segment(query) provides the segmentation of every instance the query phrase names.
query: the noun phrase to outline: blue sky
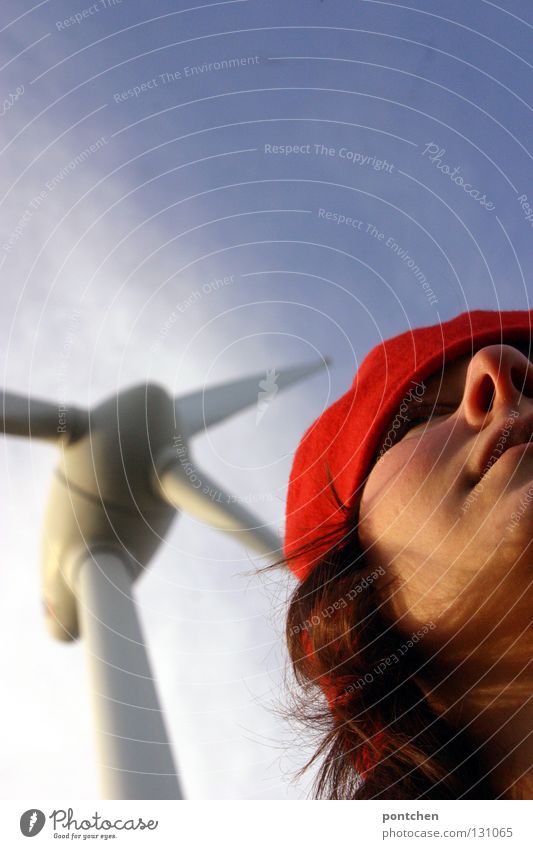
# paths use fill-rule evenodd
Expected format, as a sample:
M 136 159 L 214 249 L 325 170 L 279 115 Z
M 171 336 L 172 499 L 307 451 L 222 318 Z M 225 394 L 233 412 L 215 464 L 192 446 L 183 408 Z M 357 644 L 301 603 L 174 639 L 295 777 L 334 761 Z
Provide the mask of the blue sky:
M 4 0 L 0 14 L 1 64 L 1 360 L 4 387 L 85 406 L 139 380 L 155 380 L 177 394 L 202 385 L 332 355 L 331 369 L 276 397 L 258 425 L 254 408 L 198 437 L 193 447 L 197 461 L 229 491 L 246 495 L 260 518 L 282 532 L 287 479 L 297 440 L 314 417 L 346 389 L 361 358 L 381 337 L 474 308 L 528 308 L 531 294 L 532 243 L 527 204 L 533 207 L 531 132 L 531 5 L 523 0 L 401 4 L 374 0 L 236 0 L 232 2 L 25 2 Z M 184 783 L 190 798 L 301 798 L 309 782 L 290 783 L 290 772 L 306 758 L 300 733 L 273 713 L 282 696 L 285 657 L 281 637 L 288 580 L 245 577 L 251 561 L 238 545 L 183 515 L 138 587 L 138 598 Z M 41 523 L 56 453 L 49 445 L 6 438 L 2 443 L 3 626 L 5 688 L 1 781 L 3 796 L 94 798 L 98 793 L 82 647 L 54 644 L 43 631 L 39 593 Z

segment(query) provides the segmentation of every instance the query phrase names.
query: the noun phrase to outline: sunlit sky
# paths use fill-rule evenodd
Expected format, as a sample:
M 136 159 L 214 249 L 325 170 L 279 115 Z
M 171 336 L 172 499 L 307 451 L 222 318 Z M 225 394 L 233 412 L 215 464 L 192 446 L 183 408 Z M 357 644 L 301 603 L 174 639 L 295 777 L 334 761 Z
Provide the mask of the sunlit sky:
M 331 368 L 276 396 L 258 423 L 255 406 L 196 438 L 192 446 L 197 463 L 227 490 L 247 499 L 259 518 L 282 534 L 288 474 L 297 441 L 312 419 L 347 388 L 362 357 L 382 336 L 445 319 L 467 308 L 527 308 L 532 289 L 532 248 L 531 55 L 533 11 L 527 0 L 395 3 L 381 0 L 229 0 L 225 2 L 85 2 L 4 0 L 0 11 L 1 65 L 1 385 L 55 401 L 89 406 L 124 387 L 151 379 L 176 394 L 221 381 L 332 356 Z M 291 779 L 311 750 L 302 731 L 282 719 L 286 657 L 282 639 L 284 606 L 292 584 L 283 574 L 259 578 L 248 574 L 255 562 L 236 542 L 182 514 L 137 587 L 137 598 L 185 791 L 189 798 L 306 798 L 311 781 Z M 3 700 L 1 788 L 4 798 L 96 798 L 99 792 L 83 647 L 52 642 L 44 628 L 40 600 L 40 552 L 43 514 L 57 454 L 53 445 L 2 437 L 1 532 L 3 542 L 1 607 Z

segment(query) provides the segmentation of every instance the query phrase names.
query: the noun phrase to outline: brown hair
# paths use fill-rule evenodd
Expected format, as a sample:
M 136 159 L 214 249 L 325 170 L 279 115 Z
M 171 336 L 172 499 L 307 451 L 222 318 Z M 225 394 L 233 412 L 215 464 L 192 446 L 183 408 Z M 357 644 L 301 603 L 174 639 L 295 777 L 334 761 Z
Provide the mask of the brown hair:
M 345 512 L 342 539 L 318 559 L 310 574 L 296 586 L 289 601 L 285 637 L 298 688 L 293 694 L 293 716 L 321 735 L 317 750 L 297 775 L 321 762 L 314 786 L 315 799 L 492 799 L 489 778 L 484 774 L 478 750 L 465 729 L 453 727 L 431 708 L 419 684 L 427 658 L 419 649 L 423 634 L 413 635 L 407 650 L 405 638 L 385 615 L 378 595 L 377 571 L 384 575 L 385 569 L 370 571 L 357 537 L 357 511 L 340 506 Z M 305 547 L 307 554 L 322 543 L 321 539 Z M 267 568 L 289 563 L 286 558 Z

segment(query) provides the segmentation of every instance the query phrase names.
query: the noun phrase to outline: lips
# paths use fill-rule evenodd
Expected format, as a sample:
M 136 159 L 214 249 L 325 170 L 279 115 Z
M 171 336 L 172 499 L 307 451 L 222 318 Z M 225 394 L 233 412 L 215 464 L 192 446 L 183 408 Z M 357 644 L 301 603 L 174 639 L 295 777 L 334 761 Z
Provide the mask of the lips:
M 525 445 L 533 441 L 533 416 L 523 419 L 515 418 L 509 415 L 500 427 L 499 427 L 495 437 L 491 437 L 481 456 L 481 462 L 478 464 L 476 477 L 478 483 L 495 463 L 499 460 L 508 449 L 520 445 Z

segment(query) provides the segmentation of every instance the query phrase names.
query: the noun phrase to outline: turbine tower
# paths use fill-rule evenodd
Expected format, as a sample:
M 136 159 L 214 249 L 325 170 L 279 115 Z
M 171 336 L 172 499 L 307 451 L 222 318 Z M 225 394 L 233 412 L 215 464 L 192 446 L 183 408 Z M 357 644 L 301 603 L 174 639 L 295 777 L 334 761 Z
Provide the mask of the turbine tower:
M 132 588 L 165 538 L 177 511 L 181 510 L 241 540 L 245 546 L 274 560 L 283 552 L 280 539 L 236 499 L 229 496 L 194 463 L 189 447 L 190 438 L 258 401 L 258 415 L 262 408 L 258 386 L 272 385 L 272 372 L 252 376 L 173 399 L 163 387 L 153 383 L 134 386 L 111 396 L 91 410 L 63 406 L 5 391 L 0 419 L 5 435 L 40 438 L 57 444 L 61 453 L 49 494 L 42 544 L 42 594 L 48 629 L 55 638 L 68 641 L 83 637 L 92 694 L 102 795 L 109 799 L 183 799 Z M 287 369 L 275 376 L 275 387 L 281 390 L 323 368 L 329 361 Z

